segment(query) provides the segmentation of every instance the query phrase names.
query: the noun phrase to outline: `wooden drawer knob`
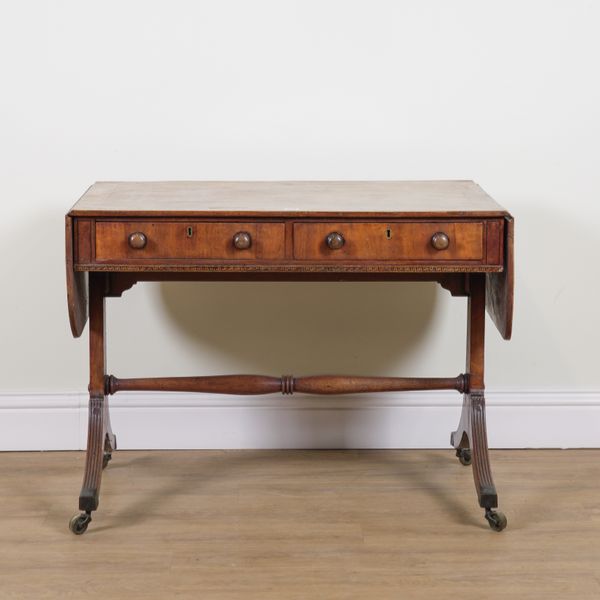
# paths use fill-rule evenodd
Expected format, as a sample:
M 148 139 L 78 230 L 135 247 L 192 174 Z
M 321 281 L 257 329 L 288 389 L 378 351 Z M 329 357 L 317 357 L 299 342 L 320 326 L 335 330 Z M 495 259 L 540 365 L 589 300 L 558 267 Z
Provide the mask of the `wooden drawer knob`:
M 448 248 L 449 244 L 449 237 L 443 232 L 437 232 L 432 236 L 431 241 L 432 246 L 437 250 L 444 250 Z
M 145 234 L 141 232 L 135 232 L 130 234 L 128 238 L 128 242 L 130 247 L 134 249 L 143 249 L 147 243 L 147 239 Z
M 326 238 L 326 242 L 327 246 L 331 249 L 338 249 L 342 248 L 345 243 L 345 240 L 342 234 L 338 232 L 331 232 Z
M 242 231 L 236 233 L 233 238 L 233 243 L 235 247 L 240 250 L 251 248 L 252 240 L 251 236 L 248 232 Z

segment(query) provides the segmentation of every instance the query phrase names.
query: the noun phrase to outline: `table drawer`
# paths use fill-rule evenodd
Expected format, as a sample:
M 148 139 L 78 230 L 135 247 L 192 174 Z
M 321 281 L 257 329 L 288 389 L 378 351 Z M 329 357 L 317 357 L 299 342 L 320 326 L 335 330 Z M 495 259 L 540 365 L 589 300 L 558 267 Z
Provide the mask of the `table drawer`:
M 467 222 L 429 221 L 424 222 L 319 222 L 294 224 L 294 258 L 298 260 L 325 260 L 329 261 L 368 260 L 424 261 L 484 261 L 484 245 L 485 227 L 483 222 Z
M 178 222 L 140 221 L 97 221 L 95 225 L 95 261 L 119 262 L 178 259 L 272 260 L 280 259 L 284 256 L 285 242 L 285 227 L 283 223 L 214 222 Z

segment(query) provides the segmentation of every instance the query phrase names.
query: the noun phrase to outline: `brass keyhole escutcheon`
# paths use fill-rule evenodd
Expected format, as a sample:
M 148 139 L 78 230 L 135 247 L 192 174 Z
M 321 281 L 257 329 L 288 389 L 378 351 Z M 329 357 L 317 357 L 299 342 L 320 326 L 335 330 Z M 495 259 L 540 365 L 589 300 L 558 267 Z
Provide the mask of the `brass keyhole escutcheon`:
M 193 228 L 190 226 L 188 226 L 186 230 L 186 235 L 189 239 L 190 238 L 193 236 Z

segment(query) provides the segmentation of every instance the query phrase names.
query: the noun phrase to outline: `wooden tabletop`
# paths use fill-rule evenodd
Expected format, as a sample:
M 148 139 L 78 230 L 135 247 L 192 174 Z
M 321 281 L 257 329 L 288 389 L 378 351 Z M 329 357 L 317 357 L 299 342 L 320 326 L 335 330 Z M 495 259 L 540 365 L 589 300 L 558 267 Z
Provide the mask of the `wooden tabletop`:
M 70 211 L 70 216 L 219 216 L 278 217 L 301 216 L 336 217 L 341 216 L 364 217 L 388 216 L 393 217 L 499 217 L 509 214 L 474 182 L 464 181 L 245 181 L 99 182 L 92 185 Z

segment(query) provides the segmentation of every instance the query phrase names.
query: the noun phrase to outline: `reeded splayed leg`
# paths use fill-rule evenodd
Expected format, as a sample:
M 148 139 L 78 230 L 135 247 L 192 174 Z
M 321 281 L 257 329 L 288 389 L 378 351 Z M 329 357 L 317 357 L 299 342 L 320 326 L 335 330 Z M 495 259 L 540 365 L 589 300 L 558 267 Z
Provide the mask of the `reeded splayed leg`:
M 91 395 L 89 404 L 88 427 L 88 437 L 84 478 L 79 500 L 79 509 L 90 513 L 98 508 L 100 487 L 103 467 L 104 445 L 106 440 L 105 395 Z
M 451 436 L 451 445 L 457 449 L 457 455 L 463 465 L 473 465 L 473 476 L 480 506 L 484 508 L 489 509 L 497 507 L 497 495 L 492 477 L 488 451 L 485 412 L 485 400 L 483 391 L 471 391 L 464 396 L 461 420 L 458 429 Z
M 107 466 L 109 461 L 112 459 L 112 454 L 117 448 L 117 442 L 116 435 L 113 433 L 110 419 L 109 404 L 108 396 L 104 395 L 104 415 L 106 432 L 104 437 L 103 470 Z
M 456 450 L 457 457 L 463 465 L 472 465 L 473 476 L 480 506 L 485 509 L 485 517 L 493 530 L 500 531 L 506 527 L 507 519 L 501 512 L 492 510 L 498 506 L 498 499 L 492 476 L 488 450 L 486 421 L 485 414 L 484 377 L 485 306 L 485 280 L 482 274 L 470 275 L 470 292 L 468 304 L 467 341 L 467 352 L 466 371 L 468 375 L 468 391 L 464 395 L 462 411 L 458 429 L 451 434 L 451 444 Z
M 103 275 L 98 273 L 89 273 L 90 368 L 88 432 L 85 469 L 83 483 L 79 499 L 79 507 L 82 512 L 72 516 L 69 527 L 74 534 L 84 534 L 91 519 L 91 512 L 98 508 L 102 471 L 110 459 L 110 455 L 116 447 L 116 439 L 111 429 L 108 408 L 108 400 L 105 395 L 106 354 L 105 349 L 105 280 Z
M 470 397 L 468 393 L 463 394 L 463 406 L 460 421 L 457 430 L 451 433 L 451 438 L 450 443 L 456 450 L 456 455 L 460 462 L 465 466 L 472 465 L 472 456 L 470 448 L 470 437 L 468 432 L 470 431 L 469 419 L 470 415 Z

